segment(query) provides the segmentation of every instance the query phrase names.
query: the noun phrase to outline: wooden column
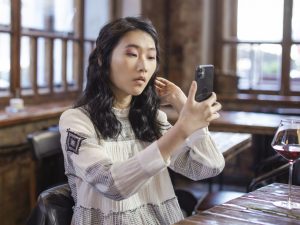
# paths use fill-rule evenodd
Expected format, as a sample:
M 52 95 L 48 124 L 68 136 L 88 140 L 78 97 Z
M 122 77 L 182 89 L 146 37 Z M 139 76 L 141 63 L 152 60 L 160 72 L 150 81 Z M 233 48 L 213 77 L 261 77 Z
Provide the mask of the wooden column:
M 160 43 L 163 51 L 161 71 L 162 75 L 174 82 L 182 88 L 184 92 L 187 92 L 194 77 L 196 65 L 201 64 L 213 63 L 213 19 L 213 4 L 211 0 L 184 0 L 154 0 L 150 1 L 142 1 L 142 14 L 145 16 L 150 18 L 157 29 L 160 39 Z
M 67 55 L 68 57 L 67 53 L 68 43 L 67 39 L 62 39 L 62 77 L 63 87 L 63 91 L 66 92 L 68 91 L 67 76 Z
M 11 96 L 16 96 L 21 94 L 20 85 L 20 53 L 21 23 L 21 0 L 13 0 L 15 1 L 11 1 L 11 29 L 12 33 L 11 40 L 11 52 L 10 56 L 11 60 L 11 65 L 10 84 L 11 84 L 10 88 Z
M 169 79 L 174 82 L 182 88 L 184 92 L 188 92 L 191 82 L 194 78 L 196 65 L 200 64 L 211 63 L 210 59 L 204 56 L 203 51 L 210 42 L 208 34 L 205 28 L 205 23 L 208 23 L 207 18 L 204 17 L 206 8 L 210 1 L 189 0 L 185 1 L 177 0 L 174 0 L 170 2 L 169 34 L 169 53 L 168 57 L 169 75 Z M 208 35 L 202 35 L 206 33 Z
M 145 17 L 150 19 L 155 27 L 158 33 L 160 45 L 161 53 L 161 61 L 160 72 L 161 76 L 168 78 L 168 63 L 169 51 L 170 29 L 169 23 L 170 13 L 169 9 L 170 1 L 171 0 L 153 0 L 151 1 L 142 1 L 142 15 Z
M 37 37 L 31 37 L 30 40 L 30 55 L 31 53 L 30 62 L 30 74 L 32 89 L 35 97 L 38 93 L 37 77 L 38 59 L 38 41 Z
M 290 75 L 290 52 L 292 43 L 292 39 L 291 35 L 292 31 L 292 17 L 289 15 L 292 15 L 293 4 L 293 0 L 285 0 L 284 3 L 283 33 L 283 37 L 282 44 L 283 48 L 282 55 L 282 66 L 281 71 L 282 75 L 280 95 L 288 95 L 290 90 L 289 91 Z
M 77 39 L 79 40 L 74 43 L 74 50 L 73 54 L 79 56 L 77 57 L 73 57 L 73 59 L 77 59 L 79 61 L 73 61 L 73 71 L 75 78 L 74 80 L 77 80 L 77 87 L 80 93 L 83 87 L 83 82 L 84 68 L 83 69 L 84 62 L 84 55 L 83 57 L 84 51 L 84 1 L 80 0 L 76 0 L 75 3 L 76 8 L 78 9 L 77 13 L 78 13 L 76 17 L 75 18 L 75 35 Z

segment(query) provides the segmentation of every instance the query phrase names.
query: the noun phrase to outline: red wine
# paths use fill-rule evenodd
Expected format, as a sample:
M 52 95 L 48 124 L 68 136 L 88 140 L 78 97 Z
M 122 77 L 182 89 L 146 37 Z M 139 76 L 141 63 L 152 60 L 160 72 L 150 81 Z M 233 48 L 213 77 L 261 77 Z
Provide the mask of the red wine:
M 300 159 L 300 147 L 295 147 L 293 151 L 289 150 L 288 152 L 288 150 L 284 150 L 285 148 L 285 146 L 273 146 L 273 147 L 276 151 L 277 152 L 281 155 L 288 160 L 292 160 L 293 161 L 298 159 L 299 157 Z M 289 146 L 289 149 L 291 149 L 291 146 Z
M 292 161 L 296 160 L 300 158 L 300 129 L 279 129 L 273 140 L 272 145 L 275 150 L 281 155 L 288 160 L 292 160 Z

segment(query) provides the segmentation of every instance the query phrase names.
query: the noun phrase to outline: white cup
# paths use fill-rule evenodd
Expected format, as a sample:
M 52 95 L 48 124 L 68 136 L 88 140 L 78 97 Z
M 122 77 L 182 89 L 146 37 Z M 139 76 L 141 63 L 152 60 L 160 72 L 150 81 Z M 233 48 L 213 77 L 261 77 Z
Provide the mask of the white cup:
M 24 100 L 20 98 L 12 98 L 12 100 L 11 98 L 9 102 L 10 106 L 10 109 L 14 112 L 18 112 L 24 110 Z

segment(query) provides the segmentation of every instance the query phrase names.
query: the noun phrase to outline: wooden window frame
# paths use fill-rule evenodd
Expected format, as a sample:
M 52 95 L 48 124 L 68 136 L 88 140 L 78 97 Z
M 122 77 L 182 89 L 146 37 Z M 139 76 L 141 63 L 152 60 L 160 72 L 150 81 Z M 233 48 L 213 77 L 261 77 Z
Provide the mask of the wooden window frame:
M 282 47 L 281 75 L 281 85 L 279 91 L 257 90 L 238 90 L 238 93 L 247 94 L 268 94 L 282 96 L 300 96 L 300 92 L 290 90 L 290 62 L 291 64 L 290 56 L 290 52 L 292 44 L 300 44 L 300 41 L 293 41 L 291 36 L 292 34 L 292 14 L 293 0 L 284 0 L 283 31 L 283 37 L 282 41 L 275 42 L 265 41 L 240 41 L 235 38 L 224 38 L 225 27 L 228 28 L 225 32 L 229 32 L 232 34 L 236 34 L 237 30 L 236 24 L 237 16 L 237 0 L 230 1 L 230 7 L 226 5 L 226 1 L 220 0 L 216 0 L 216 22 L 215 31 L 216 37 L 215 42 L 216 40 L 215 56 L 214 60 L 216 68 L 216 72 L 222 75 L 227 73 L 226 71 L 222 71 L 223 65 L 225 60 L 223 56 L 224 46 L 228 45 L 235 46 L 243 43 L 252 45 L 255 44 L 280 44 Z M 236 61 L 237 57 L 235 52 L 233 50 L 230 55 L 230 68 L 234 68 L 234 71 L 236 71 Z M 225 20 L 224 10 L 226 6 L 226 11 L 229 7 L 231 9 L 229 22 L 226 25 Z M 236 75 L 236 73 L 232 75 Z
M 79 0 L 74 0 L 74 3 L 77 9 L 77 15 L 75 18 L 75 22 L 74 35 L 65 35 L 58 32 L 39 31 L 22 29 L 21 24 L 21 0 L 11 0 L 11 26 L 0 26 L 0 34 L 6 33 L 10 35 L 10 69 L 10 81 L 9 94 L 6 96 L 0 97 L 0 108 L 3 108 L 8 105 L 10 98 L 19 96 L 23 98 L 26 104 L 39 104 L 46 101 L 62 101 L 76 98 L 81 93 L 83 88 L 84 62 L 84 44 L 89 43 L 91 47 L 91 51 L 95 43 L 95 40 L 85 39 L 84 36 L 84 7 L 85 1 Z M 21 95 L 21 87 L 20 78 L 21 70 L 20 65 L 21 37 L 28 37 L 30 40 L 30 52 L 31 56 L 30 71 L 32 87 L 32 93 L 24 95 Z M 43 38 L 48 42 L 45 61 L 48 66 L 47 72 L 48 74 L 47 79 L 49 80 L 48 84 L 49 92 L 45 93 L 39 93 L 37 82 L 37 55 L 38 47 L 37 43 L 39 38 Z M 53 81 L 54 66 L 53 63 L 53 43 L 55 39 L 62 40 L 62 73 L 63 91 L 59 92 L 54 92 Z M 77 85 L 77 90 L 69 89 L 67 83 L 66 69 L 67 57 L 67 41 L 72 41 L 74 45 L 73 52 L 73 70 Z

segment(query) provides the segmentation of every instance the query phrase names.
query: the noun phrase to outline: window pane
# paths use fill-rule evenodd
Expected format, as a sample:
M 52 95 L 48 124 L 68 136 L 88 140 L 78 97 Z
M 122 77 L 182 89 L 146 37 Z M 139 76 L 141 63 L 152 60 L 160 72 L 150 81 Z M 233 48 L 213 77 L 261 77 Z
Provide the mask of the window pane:
M 0 96 L 6 96 L 9 94 L 10 80 L 10 37 L 8 34 L 4 34 L 0 33 L 0 50 L 1 48 L 0 55 Z
M 54 91 L 56 91 L 57 92 L 62 90 L 62 41 L 59 39 L 55 39 L 54 42 L 53 62 L 54 66 L 54 79 L 53 83 L 54 87 Z
M 74 5 L 73 0 L 63 0 L 65 1 L 57 0 L 37 1 L 35 0 L 22 0 L 21 5 L 21 20 L 23 28 L 28 28 L 35 29 L 51 31 L 68 32 L 74 32 L 74 24 L 73 22 L 76 11 Z
M 237 73 L 239 77 L 239 89 L 267 90 L 280 90 L 281 59 L 282 50 L 280 45 L 269 44 L 253 45 L 247 45 L 238 45 L 237 54 Z
M 260 40 L 279 41 L 282 39 L 283 21 L 283 0 L 238 0 L 238 16 L 237 33 L 238 39 L 243 40 Z
M 90 1 L 85 1 L 85 30 L 85 34 L 84 34 L 86 39 L 91 39 L 95 40 L 97 38 L 100 28 L 109 21 L 110 17 L 111 17 L 110 12 L 111 12 L 110 7 L 110 0 L 100 0 L 102 1 L 96 0 L 88 0 Z
M 87 72 L 88 62 L 89 56 L 93 48 L 92 44 L 89 42 L 85 42 L 84 47 L 84 67 L 83 82 L 83 89 L 85 88 L 87 80 Z
M 10 25 L 10 11 L 11 13 L 10 6 L 10 0 L 0 0 L 0 24 L 3 25 Z
M 291 63 L 290 80 L 290 87 L 292 91 L 295 91 L 300 92 L 300 45 L 293 45 L 291 49 Z
M 45 65 L 45 59 L 46 53 L 45 49 L 46 42 L 44 38 L 39 38 L 38 41 L 38 61 L 37 78 L 37 82 L 39 89 L 39 93 L 44 93 L 49 91 L 48 86 L 48 82 L 46 70 Z
M 21 57 L 20 61 L 21 65 L 21 86 L 22 94 L 24 94 L 23 89 L 25 92 L 25 90 L 27 91 L 32 88 L 32 84 L 30 74 L 30 55 L 31 57 L 30 50 L 30 41 L 29 37 L 22 37 L 21 40 Z
M 74 60 L 73 57 L 73 51 L 74 45 L 73 41 L 68 41 L 67 46 L 67 79 L 68 87 L 76 87 L 77 81 L 75 79 L 73 71 Z
M 292 26 L 292 34 L 293 40 L 298 41 L 300 41 L 300 9 L 300 0 L 294 0 L 293 3 L 293 9 Z
M 122 17 L 133 16 L 137 16 L 141 15 L 141 0 L 123 0 L 122 7 L 123 5 L 122 12 Z

